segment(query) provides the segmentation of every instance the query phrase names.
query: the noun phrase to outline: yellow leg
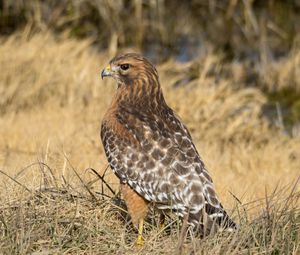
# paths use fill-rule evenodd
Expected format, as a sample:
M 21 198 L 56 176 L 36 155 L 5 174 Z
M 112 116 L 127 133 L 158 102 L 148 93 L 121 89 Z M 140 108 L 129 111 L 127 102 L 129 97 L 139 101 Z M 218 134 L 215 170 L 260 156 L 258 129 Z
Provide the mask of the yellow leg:
M 143 246 L 144 244 L 144 239 L 142 235 L 143 233 L 143 228 L 144 220 L 143 218 L 139 220 L 138 233 L 138 237 L 136 241 L 136 245 L 139 246 Z

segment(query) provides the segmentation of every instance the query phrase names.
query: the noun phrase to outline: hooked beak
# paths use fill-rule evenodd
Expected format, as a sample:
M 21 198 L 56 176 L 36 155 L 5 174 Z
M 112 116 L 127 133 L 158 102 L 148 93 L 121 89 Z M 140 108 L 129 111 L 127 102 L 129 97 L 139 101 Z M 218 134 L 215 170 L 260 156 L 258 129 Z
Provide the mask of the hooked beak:
M 104 77 L 111 76 L 112 75 L 112 71 L 110 65 L 109 65 L 104 69 L 102 70 L 101 75 L 102 81 Z

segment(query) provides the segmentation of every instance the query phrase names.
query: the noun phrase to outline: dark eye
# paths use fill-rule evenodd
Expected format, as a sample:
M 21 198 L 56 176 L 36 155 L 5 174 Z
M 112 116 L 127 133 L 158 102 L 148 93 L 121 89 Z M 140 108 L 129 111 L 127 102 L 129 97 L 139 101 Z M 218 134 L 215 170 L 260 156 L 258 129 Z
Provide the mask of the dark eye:
M 129 64 L 124 64 L 120 65 L 120 68 L 125 71 L 126 70 L 130 69 L 129 68 Z

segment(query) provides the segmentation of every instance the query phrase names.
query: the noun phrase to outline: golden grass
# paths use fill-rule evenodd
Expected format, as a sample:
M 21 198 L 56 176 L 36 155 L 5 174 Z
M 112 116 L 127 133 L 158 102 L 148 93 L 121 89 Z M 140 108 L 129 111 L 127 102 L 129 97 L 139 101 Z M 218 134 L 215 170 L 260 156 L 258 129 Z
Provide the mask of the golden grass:
M 172 254 L 177 244 L 179 234 L 175 223 L 170 234 L 161 233 L 156 226 L 147 225 L 146 245 L 143 251 L 138 251 L 129 245 L 137 234 L 124 221 L 124 216 L 111 200 L 97 195 L 101 190 L 101 181 L 87 168 L 92 167 L 102 174 L 107 165 L 99 136 L 100 122 L 115 90 L 114 82 L 110 80 L 100 81 L 100 71 L 110 59 L 107 54 L 94 51 L 90 46 L 90 42 L 56 38 L 50 34 L 37 35 L 29 38 L 25 33 L 1 39 L 0 54 L 0 169 L 4 174 L 0 174 L 0 251 L 5 254 L 51 254 L 55 253 L 74 254 Z M 224 77 L 220 75 L 222 67 L 219 56 L 208 54 L 200 60 L 201 65 L 193 63 L 181 64 L 169 62 L 158 67 L 166 100 L 177 112 L 190 129 L 196 145 L 213 177 L 218 193 L 225 206 L 242 225 L 238 233 L 231 235 L 222 234 L 202 240 L 194 239 L 187 242 L 185 252 L 193 250 L 198 254 L 252 254 L 256 253 L 295 254 L 299 253 L 299 184 L 294 182 L 299 177 L 300 159 L 300 137 L 291 137 L 273 127 L 262 115 L 262 109 L 267 99 L 259 89 L 246 87 L 239 75 Z M 295 53 L 282 60 L 282 65 L 271 74 L 281 77 L 290 70 L 299 54 Z M 173 86 L 186 78 L 196 65 L 197 78 L 180 86 Z M 118 191 L 118 182 L 109 169 L 105 178 L 114 189 Z M 229 63 L 227 67 L 234 75 L 244 68 L 235 63 Z M 103 192 L 112 195 L 106 187 Z M 241 201 L 240 205 L 231 193 Z
M 296 39 L 294 45 L 289 54 L 288 57 L 270 63 L 262 69 L 261 76 L 265 86 L 271 91 L 277 91 L 281 89 L 290 89 L 294 90 L 298 92 L 300 91 L 300 79 L 299 75 L 300 69 L 300 37 Z

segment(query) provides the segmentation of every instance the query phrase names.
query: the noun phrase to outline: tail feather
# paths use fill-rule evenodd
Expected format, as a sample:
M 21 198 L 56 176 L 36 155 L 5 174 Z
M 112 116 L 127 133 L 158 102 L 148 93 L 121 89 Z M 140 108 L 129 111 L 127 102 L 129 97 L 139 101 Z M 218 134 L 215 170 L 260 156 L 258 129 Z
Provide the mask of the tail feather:
M 237 224 L 232 220 L 222 206 L 221 204 L 221 208 L 216 208 L 209 204 L 206 204 L 205 207 L 205 211 L 211 219 L 212 219 L 221 227 L 226 229 L 227 228 L 231 228 L 235 229 L 237 228 Z
M 190 213 L 188 219 L 189 224 L 193 226 L 196 232 L 198 232 L 203 236 L 209 235 L 209 234 L 218 232 L 218 231 L 226 229 L 228 231 L 232 231 L 237 228 L 237 224 L 229 217 L 227 213 L 222 206 L 218 208 L 206 203 L 205 208 L 196 213 Z

